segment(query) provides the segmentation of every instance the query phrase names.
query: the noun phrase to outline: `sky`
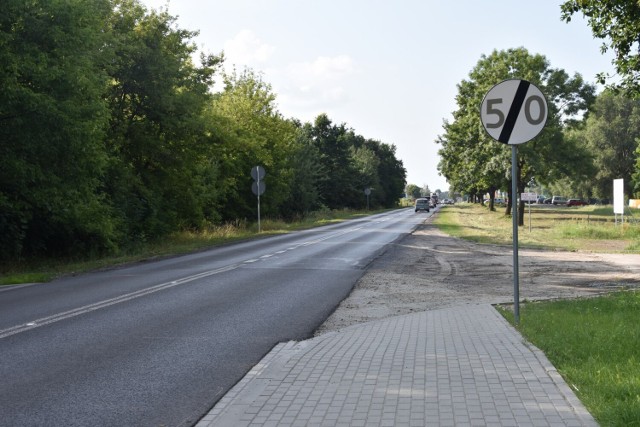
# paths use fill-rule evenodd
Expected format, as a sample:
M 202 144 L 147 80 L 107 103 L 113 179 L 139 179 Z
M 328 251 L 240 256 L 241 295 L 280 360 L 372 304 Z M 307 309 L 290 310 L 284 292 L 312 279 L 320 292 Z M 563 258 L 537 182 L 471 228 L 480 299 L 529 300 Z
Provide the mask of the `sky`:
M 263 0 L 140 0 L 150 9 L 167 8 L 181 29 L 198 30 L 200 34 L 193 40 L 202 52 L 214 54 L 224 53 L 226 70 L 249 68 L 262 75 L 263 80 L 271 85 L 279 112 L 285 117 L 311 123 L 319 114 L 326 113 L 334 124 L 345 124 L 358 135 L 396 146 L 396 158 L 401 159 L 407 171 L 407 183 L 447 191 L 450 186 L 437 169 L 439 159 L 437 137 L 443 134 L 443 121 L 451 121 L 456 105 L 457 85 L 467 78 L 483 55 L 489 55 L 495 50 L 523 47 L 531 53 L 545 55 L 551 67 L 563 69 L 570 75 L 577 73 L 593 84 L 598 72 L 614 73 L 610 53 L 600 54 L 601 40 L 594 39 L 582 15 L 574 15 L 570 23 L 561 22 L 560 0 L 554 0 Z

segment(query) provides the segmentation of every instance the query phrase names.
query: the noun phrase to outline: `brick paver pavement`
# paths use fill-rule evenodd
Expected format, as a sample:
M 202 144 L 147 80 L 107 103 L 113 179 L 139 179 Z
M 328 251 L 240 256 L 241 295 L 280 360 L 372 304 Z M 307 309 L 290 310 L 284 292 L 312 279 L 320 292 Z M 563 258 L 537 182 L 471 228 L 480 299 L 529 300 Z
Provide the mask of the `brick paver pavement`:
M 277 346 L 198 423 L 197 427 L 256 426 L 563 426 L 594 426 L 598 425 L 540 350 L 532 346 L 489 305 L 467 305 L 394 317 L 353 326 L 304 341 L 283 343 Z

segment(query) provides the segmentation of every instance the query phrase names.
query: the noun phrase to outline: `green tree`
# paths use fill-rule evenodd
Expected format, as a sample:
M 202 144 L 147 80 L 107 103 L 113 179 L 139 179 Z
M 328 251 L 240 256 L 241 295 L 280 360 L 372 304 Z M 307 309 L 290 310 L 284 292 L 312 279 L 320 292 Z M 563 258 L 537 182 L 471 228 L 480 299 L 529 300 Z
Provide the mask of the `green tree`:
M 364 192 L 365 188 L 372 188 L 370 203 L 378 207 L 389 207 L 396 206 L 404 191 L 406 183 L 406 172 L 402 162 L 395 157 L 396 147 L 379 141 L 364 138 L 342 124 L 335 126 L 325 113 L 317 117 L 312 125 L 307 125 L 310 138 L 320 154 L 319 161 L 323 175 L 319 180 L 318 185 L 322 202 L 331 209 L 352 208 L 362 208 L 366 202 Z
M 406 193 L 407 197 L 409 197 L 415 199 L 419 198 L 423 196 L 423 192 L 421 188 L 418 186 L 414 184 L 408 184 L 406 187 Z
M 635 170 L 637 158 L 638 138 L 640 138 L 640 100 L 634 100 L 621 93 L 606 90 L 598 96 L 584 127 L 573 136 L 583 142 L 593 156 L 595 167 L 595 172 L 588 182 L 595 190 L 595 195 L 602 198 L 610 198 L 613 193 L 613 179 L 624 178 L 624 190 L 626 195 L 632 199 L 633 193 L 632 176 Z
M 251 169 L 258 165 L 263 166 L 267 173 L 265 180 L 267 187 L 264 197 L 261 197 L 261 212 L 268 216 L 279 216 L 283 206 L 289 198 L 293 173 L 292 161 L 298 151 L 295 146 L 296 126 L 292 121 L 284 119 L 277 109 L 275 104 L 276 96 L 268 83 L 264 82 L 261 76 L 250 70 L 246 70 L 239 74 L 234 72 L 225 76 L 225 90 L 215 97 L 211 111 L 213 115 L 219 116 L 224 122 L 219 119 L 214 119 L 226 129 L 226 139 L 222 145 L 217 147 L 215 153 L 216 158 L 221 160 L 223 169 L 225 200 L 223 208 L 223 215 L 226 220 L 254 217 L 256 199 L 251 190 L 252 179 L 250 175 Z
M 380 201 L 381 206 L 388 208 L 397 206 L 399 200 L 402 196 L 406 183 L 406 170 L 402 161 L 396 157 L 396 146 L 374 140 L 368 140 L 367 144 L 376 155 L 379 161 L 378 166 L 378 183 L 375 192 L 375 199 Z
M 330 209 L 339 209 L 351 206 L 358 190 L 354 181 L 355 171 L 351 158 L 348 130 L 344 124 L 338 126 L 333 124 L 325 113 L 317 116 L 311 128 L 311 137 L 315 146 L 320 154 L 320 162 L 324 175 L 319 183 L 319 188 L 322 202 Z
M 358 207 L 365 207 L 366 199 L 364 191 L 367 189 L 373 190 L 370 196 L 370 207 L 375 207 L 381 205 L 380 194 L 381 189 L 378 176 L 378 170 L 380 161 L 375 152 L 364 145 L 358 148 L 354 146 L 351 147 L 351 154 L 356 174 L 354 178 L 356 189 L 360 189 L 360 197 L 355 198 L 361 202 Z
M 136 0 L 115 0 L 114 12 L 109 22 L 113 36 L 109 48 L 113 53 L 113 60 L 108 69 L 111 79 L 107 94 L 111 114 L 107 143 L 110 155 L 109 172 L 105 180 L 105 187 L 115 208 L 120 214 L 127 236 L 136 240 L 158 237 L 183 227 L 198 227 L 205 219 L 205 206 L 209 198 L 206 182 L 213 172 L 208 168 L 207 145 L 204 137 L 206 129 L 203 112 L 210 101 L 209 89 L 220 58 L 213 56 L 201 56 L 201 66 L 196 66 L 191 59 L 197 48 L 190 40 L 198 33 L 177 28 L 174 18 L 165 11 L 149 12 Z
M 281 208 L 282 215 L 286 218 L 301 218 L 310 213 L 321 208 L 321 196 L 319 188 L 321 179 L 324 175 L 320 161 L 320 154 L 311 137 L 311 127 L 308 123 L 305 127 L 297 123 L 297 130 L 294 148 L 294 153 L 291 159 L 291 178 L 289 196 Z
M 640 143 L 636 150 L 636 161 L 635 170 L 632 176 L 632 186 L 633 196 L 636 198 L 640 198 Z
M 108 34 L 104 23 L 111 10 L 107 0 L 87 2 L 76 0 L 25 1 L 21 0 L 5 0 L 0 17 L 0 83 L 2 90 L 0 101 L 0 204 L 0 258 L 14 258 L 46 253 L 55 254 L 111 250 L 117 240 L 115 225 L 110 218 L 110 210 L 99 187 L 107 160 L 102 143 L 108 117 L 106 105 L 102 97 L 107 80 L 103 67 Z
M 622 77 L 622 81 L 612 86 L 623 87 L 635 95 L 640 95 L 640 53 L 638 49 L 638 34 L 640 34 L 640 2 L 627 0 L 567 0 L 561 6 L 561 17 L 566 22 L 570 22 L 573 15 L 580 11 L 586 18 L 594 36 L 604 40 L 601 46 L 602 54 L 612 48 L 614 55 L 613 64 L 618 74 Z M 613 77 L 600 72 L 599 81 L 604 84 Z
M 530 179 L 534 176 L 539 183 L 547 184 L 563 176 L 587 175 L 588 155 L 571 141 L 563 139 L 563 129 L 574 125 L 578 116 L 586 111 L 593 100 L 595 88 L 585 82 L 579 74 L 570 77 L 564 70 L 551 68 L 544 56 L 531 54 L 523 48 L 495 51 L 489 56 L 483 55 L 466 80 L 458 84 L 457 106 L 453 122 L 444 124 L 445 133 L 436 140 L 441 145 L 439 170 L 457 190 L 475 194 L 501 189 L 510 190 L 511 149 L 493 140 L 483 129 L 478 108 L 487 92 L 496 84 L 503 80 L 514 78 L 527 80 L 539 87 L 547 98 L 549 111 L 546 126 L 539 136 L 529 142 L 518 147 L 518 192 L 522 192 Z M 523 204 L 521 204 L 519 223 L 523 223 Z M 506 214 L 510 214 L 511 203 L 507 205 Z

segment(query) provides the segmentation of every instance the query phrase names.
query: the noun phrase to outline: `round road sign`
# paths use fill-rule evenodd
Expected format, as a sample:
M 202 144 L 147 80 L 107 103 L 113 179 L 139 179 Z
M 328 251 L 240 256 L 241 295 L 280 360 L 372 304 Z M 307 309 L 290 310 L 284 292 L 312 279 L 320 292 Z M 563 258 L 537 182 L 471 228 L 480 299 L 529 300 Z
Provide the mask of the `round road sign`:
M 266 190 L 266 185 L 264 181 L 260 181 L 259 183 L 254 181 L 252 184 L 252 193 L 258 196 L 263 195 Z
M 511 145 L 522 144 L 532 139 L 539 134 L 546 124 L 548 112 L 546 99 L 538 87 L 525 80 L 512 79 L 504 81 L 494 86 L 486 95 L 481 106 L 481 121 L 488 134 L 494 139 L 502 143 Z
M 251 176 L 255 181 L 261 180 L 265 177 L 266 173 L 264 168 L 261 166 L 256 166 L 251 169 Z

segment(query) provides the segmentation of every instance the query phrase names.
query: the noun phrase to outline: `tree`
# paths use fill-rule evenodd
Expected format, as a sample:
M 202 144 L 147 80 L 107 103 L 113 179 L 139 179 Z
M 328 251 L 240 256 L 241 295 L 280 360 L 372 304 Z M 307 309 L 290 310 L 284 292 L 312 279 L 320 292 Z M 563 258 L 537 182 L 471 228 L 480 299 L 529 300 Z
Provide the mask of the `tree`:
M 566 22 L 570 22 L 573 15 L 580 12 L 586 17 L 593 34 L 597 38 L 605 40 L 601 46 L 602 54 L 611 48 L 614 53 L 613 65 L 622 79 L 618 86 L 626 89 L 635 95 L 640 95 L 640 53 L 638 49 L 638 34 L 640 34 L 640 5 L 637 1 L 621 0 L 570 0 L 564 2 L 561 6 L 562 19 Z M 599 73 L 599 81 L 603 84 L 612 77 Z
M 317 116 L 314 123 L 306 125 L 306 131 L 320 155 L 319 162 L 323 174 L 318 183 L 322 203 L 330 209 L 355 208 L 363 208 L 366 202 L 364 192 L 365 188 L 372 188 L 370 203 L 374 206 L 395 207 L 404 192 L 406 181 L 406 172 L 401 161 L 395 157 L 396 150 L 395 146 L 362 137 L 344 124 L 334 125 L 325 113 Z
M 636 150 L 636 160 L 635 171 L 632 176 L 633 194 L 636 198 L 640 198 L 640 143 Z
M 354 200 L 360 200 L 361 202 L 358 207 L 363 208 L 366 204 L 366 200 L 364 192 L 367 188 L 373 190 L 370 196 L 370 206 L 380 205 L 380 192 L 381 188 L 378 176 L 378 172 L 380 161 L 375 152 L 366 146 L 363 145 L 358 148 L 355 146 L 351 146 L 351 155 L 356 175 L 354 179 L 355 188 L 360 190 L 362 197 L 358 197 Z
M 222 144 L 214 147 L 214 157 L 221 165 L 224 182 L 223 187 L 225 202 L 221 208 L 224 219 L 231 220 L 255 216 L 255 197 L 251 191 L 252 179 L 250 175 L 251 168 L 260 165 L 264 167 L 267 174 L 265 178 L 267 189 L 261 200 L 262 211 L 265 215 L 278 216 L 289 198 L 293 176 L 293 159 L 300 152 L 294 144 L 297 130 L 294 123 L 283 118 L 276 108 L 276 97 L 270 85 L 263 81 L 262 77 L 251 70 L 245 70 L 241 73 L 233 72 L 225 76 L 225 90 L 214 98 L 211 110 L 212 128 L 223 128 Z
M 591 179 L 587 181 L 599 198 L 610 198 L 613 193 L 613 179 L 623 178 L 625 185 L 624 192 L 631 199 L 633 194 L 632 176 L 636 168 L 638 141 L 640 134 L 640 100 L 634 100 L 621 93 L 615 93 L 608 89 L 599 95 L 583 128 L 576 132 L 573 136 L 584 143 L 592 155 L 594 160 L 595 169 Z
M 78 252 L 105 251 L 113 248 L 117 240 L 115 225 L 110 217 L 110 209 L 100 189 L 102 176 L 106 167 L 107 157 L 102 144 L 108 118 L 106 105 L 102 97 L 107 80 L 103 65 L 107 59 L 105 49 L 108 35 L 104 23 L 111 10 L 109 1 L 52 0 L 47 2 L 14 0 L 5 0 L 0 15 L 0 83 L 3 93 L 0 99 L 0 200 L 0 258 L 19 258 L 36 254 L 66 254 Z
M 115 7 L 109 23 L 113 36 L 108 47 L 113 56 L 108 68 L 111 80 L 106 96 L 110 110 L 110 125 L 106 140 L 110 156 L 109 170 L 104 185 L 114 207 L 120 216 L 126 235 L 135 241 L 159 237 L 181 228 L 200 226 L 205 219 L 206 204 L 209 198 L 206 182 L 213 172 L 207 154 L 208 146 L 204 137 L 206 126 L 203 113 L 210 100 L 209 88 L 213 81 L 213 76 L 221 58 L 214 56 L 201 56 L 201 66 L 196 66 L 191 59 L 197 48 L 190 40 L 198 33 L 177 28 L 175 24 L 176 19 L 164 11 L 149 13 L 137 0 L 114 0 Z
M 302 126 L 297 123 L 297 132 L 294 146 L 296 150 L 291 158 L 291 177 L 289 197 L 284 203 L 281 209 L 282 214 L 287 218 L 302 217 L 315 210 L 321 209 L 321 197 L 319 187 L 323 174 L 322 167 L 320 163 L 320 154 L 310 135 L 311 129 L 311 125 Z
M 441 144 L 439 170 L 457 190 L 477 195 L 487 192 L 491 194 L 497 189 L 507 189 L 510 194 L 511 150 L 489 137 L 482 126 L 478 109 L 486 93 L 496 84 L 503 80 L 515 78 L 528 80 L 540 88 L 545 95 L 549 105 L 547 124 L 541 134 L 532 141 L 518 147 L 518 192 L 522 192 L 527 182 L 534 176 L 540 183 L 547 184 L 563 176 L 585 174 L 584 165 L 588 156 L 570 141 L 563 140 L 562 129 L 574 125 L 576 117 L 585 112 L 594 99 L 595 87 L 584 82 L 579 74 L 570 77 L 564 70 L 552 69 L 544 56 L 531 54 L 523 48 L 494 51 L 490 56 L 483 55 L 466 80 L 457 85 L 459 92 L 456 98 L 458 109 L 453 113 L 454 121 L 444 123 L 445 132 L 435 142 Z M 511 203 L 504 212 L 509 216 Z M 519 221 L 522 226 L 524 218 L 521 214 Z
M 324 175 L 319 184 L 319 188 L 322 202 L 330 209 L 341 209 L 351 206 L 358 190 L 354 181 L 355 171 L 351 158 L 348 130 L 345 124 L 334 125 L 326 114 L 320 114 L 315 120 L 310 130 L 310 134 L 314 144 L 320 154 L 320 162 Z
M 422 191 L 422 189 L 418 186 L 414 184 L 408 184 L 406 187 L 406 193 L 407 197 L 411 197 L 411 198 L 415 199 L 419 198 L 423 196 Z
M 375 199 L 380 201 L 382 206 L 388 208 L 397 206 L 399 200 L 402 196 L 406 183 L 406 170 L 402 161 L 396 157 L 396 146 L 392 144 L 388 144 L 373 140 L 368 140 L 367 144 L 372 148 L 379 160 L 378 169 L 378 178 L 379 182 L 375 192 Z

